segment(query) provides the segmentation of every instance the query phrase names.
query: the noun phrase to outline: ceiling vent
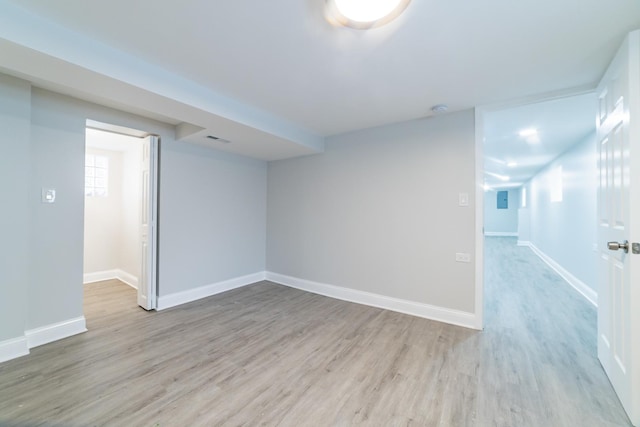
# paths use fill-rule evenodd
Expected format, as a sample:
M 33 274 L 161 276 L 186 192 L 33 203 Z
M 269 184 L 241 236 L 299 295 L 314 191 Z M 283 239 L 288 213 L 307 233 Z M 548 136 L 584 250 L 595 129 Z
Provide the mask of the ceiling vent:
M 221 138 L 211 135 L 207 135 L 206 138 L 223 144 L 227 144 L 231 143 L 231 141 Z

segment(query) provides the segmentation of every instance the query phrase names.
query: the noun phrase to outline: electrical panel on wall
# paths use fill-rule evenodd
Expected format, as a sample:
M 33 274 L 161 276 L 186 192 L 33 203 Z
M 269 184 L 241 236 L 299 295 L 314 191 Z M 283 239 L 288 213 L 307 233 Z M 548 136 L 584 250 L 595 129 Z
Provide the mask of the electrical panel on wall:
M 497 209 L 508 209 L 508 191 L 498 191 L 497 194 Z

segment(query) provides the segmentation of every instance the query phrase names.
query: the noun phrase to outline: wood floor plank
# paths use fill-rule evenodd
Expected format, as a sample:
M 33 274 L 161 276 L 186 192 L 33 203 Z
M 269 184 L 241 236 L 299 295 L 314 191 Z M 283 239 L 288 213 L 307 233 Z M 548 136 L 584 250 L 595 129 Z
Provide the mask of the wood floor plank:
M 135 290 L 115 280 L 86 285 L 85 312 L 89 332 L 33 349 L 29 356 L 0 364 L 0 426 L 462 426 L 629 426 L 630 424 L 596 358 L 596 310 L 526 248 L 517 247 L 514 238 L 486 238 L 486 329 L 480 332 L 379 309 L 335 300 L 267 282 L 263 282 L 153 314 L 137 308 Z

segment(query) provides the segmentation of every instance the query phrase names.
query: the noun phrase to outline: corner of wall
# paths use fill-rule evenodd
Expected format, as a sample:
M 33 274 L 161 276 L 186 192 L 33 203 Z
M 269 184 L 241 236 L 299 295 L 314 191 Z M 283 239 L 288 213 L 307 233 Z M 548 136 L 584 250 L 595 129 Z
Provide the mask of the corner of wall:
M 29 352 L 28 342 L 26 337 L 22 336 L 0 342 L 0 363 L 13 359 L 27 355 Z
M 31 151 L 31 86 L 29 82 L 0 73 L 0 128 L 2 132 L 0 147 L 0 191 L 3 195 L 2 220 L 0 224 L 0 306 L 0 361 L 20 356 L 29 352 L 24 335 L 24 326 L 27 321 L 28 292 L 31 272 L 30 267 L 30 200 L 31 196 L 30 187 L 32 158 Z
M 38 328 L 25 331 L 24 335 L 19 337 L 6 340 L 0 342 L 0 363 L 24 356 L 30 353 L 30 349 L 36 347 L 76 335 L 87 331 L 84 315 L 76 318 Z
M 194 301 L 224 292 L 246 286 L 260 281 L 265 280 L 265 271 L 255 273 L 235 278 L 187 290 L 166 295 L 162 295 L 158 297 L 158 311 Z
M 84 315 L 79 317 L 29 330 L 24 333 L 27 340 L 29 348 L 32 348 L 76 335 L 87 331 Z

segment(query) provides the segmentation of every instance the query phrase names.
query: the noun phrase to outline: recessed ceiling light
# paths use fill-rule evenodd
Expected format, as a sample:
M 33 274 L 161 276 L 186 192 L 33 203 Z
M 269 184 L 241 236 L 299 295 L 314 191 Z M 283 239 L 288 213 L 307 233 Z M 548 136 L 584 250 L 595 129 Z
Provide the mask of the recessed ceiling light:
M 533 128 L 527 128 L 529 129 L 524 129 L 519 132 L 520 137 L 521 137 L 527 141 L 525 142 L 532 144 L 536 144 L 540 142 L 539 134 L 538 133 L 537 129 Z
M 524 138 L 535 136 L 538 134 L 537 129 L 533 128 L 527 128 L 529 129 L 524 129 L 519 132 L 519 135 Z
M 498 179 L 505 182 L 510 180 L 510 177 L 508 176 L 498 174 L 490 172 L 484 172 L 488 175 Z
M 391 21 L 401 14 L 406 8 L 411 0 L 327 0 L 327 5 L 328 19 L 335 24 L 351 27 L 357 29 L 367 29 L 377 27 L 385 24 Z
M 517 162 L 511 161 L 509 162 L 507 162 L 507 166 L 511 168 L 516 167 L 518 165 Z

